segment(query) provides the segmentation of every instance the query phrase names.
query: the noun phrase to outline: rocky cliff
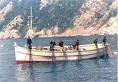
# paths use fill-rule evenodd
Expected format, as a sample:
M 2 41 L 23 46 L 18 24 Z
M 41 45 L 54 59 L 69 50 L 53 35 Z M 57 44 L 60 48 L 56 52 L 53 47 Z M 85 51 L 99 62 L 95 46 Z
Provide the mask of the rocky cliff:
M 28 16 L 30 16 L 30 8 L 32 5 L 33 11 L 33 29 L 32 29 L 28 32 L 32 32 L 33 33 L 28 33 L 33 35 L 33 37 L 38 36 L 38 37 L 47 36 L 63 36 L 84 35 L 103 34 L 105 33 L 110 34 L 118 34 L 117 27 L 118 22 L 117 13 L 118 8 L 117 1 L 118 0 L 0 0 L 0 28 L 1 32 L 0 33 L 0 37 L 1 39 L 12 38 L 16 38 L 23 37 L 26 35 L 29 28 L 28 27 Z

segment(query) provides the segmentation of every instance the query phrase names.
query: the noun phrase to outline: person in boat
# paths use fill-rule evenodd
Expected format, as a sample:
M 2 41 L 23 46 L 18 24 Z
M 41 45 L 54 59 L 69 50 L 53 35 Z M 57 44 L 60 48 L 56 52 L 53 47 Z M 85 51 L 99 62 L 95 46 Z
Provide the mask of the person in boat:
M 75 44 L 72 45 L 73 49 L 75 49 Z
M 75 43 L 75 49 L 78 50 L 79 50 L 79 47 L 80 43 L 78 39 Z
M 106 36 L 103 37 L 103 41 L 104 47 L 106 44 L 106 40 L 107 42 Z
M 27 45 L 30 50 L 32 49 L 32 41 L 30 37 L 28 35 L 27 41 Z
M 64 52 L 64 42 L 62 41 L 59 42 L 60 50 L 62 52 Z
M 56 42 L 55 41 L 51 41 L 50 44 L 50 51 L 54 51 L 54 47 L 56 44 Z
M 98 40 L 97 37 L 94 41 L 95 48 L 98 48 L 97 42 L 98 44 Z

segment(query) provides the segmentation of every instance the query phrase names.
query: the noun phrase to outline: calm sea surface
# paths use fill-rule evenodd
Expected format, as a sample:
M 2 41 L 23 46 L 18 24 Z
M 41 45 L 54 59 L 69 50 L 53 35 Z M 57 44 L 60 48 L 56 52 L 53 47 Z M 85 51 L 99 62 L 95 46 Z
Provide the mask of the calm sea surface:
M 117 82 L 117 58 L 116 56 L 111 58 L 105 59 L 104 58 L 98 59 L 92 59 L 77 61 L 67 61 L 49 62 L 44 62 L 28 64 L 22 65 L 23 64 L 17 65 L 15 61 L 14 46 L 13 48 L 14 42 L 17 42 L 19 45 L 24 46 L 26 41 L 24 40 L 26 39 L 19 39 L 15 40 L 11 39 L 6 39 L 8 40 L 0 40 L 0 82 Z M 33 45 L 43 45 L 41 46 L 48 45 L 50 41 L 51 40 L 55 40 L 56 42 L 60 42 L 58 41 L 62 40 L 66 43 L 64 44 L 70 45 L 77 39 L 79 39 L 81 44 L 92 43 L 95 38 L 98 37 L 100 43 L 102 40 L 103 36 L 95 36 L 87 37 L 80 36 L 76 37 L 70 37 L 52 38 L 45 38 L 33 39 Z M 116 52 L 117 44 L 117 36 L 115 35 L 113 36 L 107 36 L 108 40 L 108 41 L 112 46 L 112 47 Z

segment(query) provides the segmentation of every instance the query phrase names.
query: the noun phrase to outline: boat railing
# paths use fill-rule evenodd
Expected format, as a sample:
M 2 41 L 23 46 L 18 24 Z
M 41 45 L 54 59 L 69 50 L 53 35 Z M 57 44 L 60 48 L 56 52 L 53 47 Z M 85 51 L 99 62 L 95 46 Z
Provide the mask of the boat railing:
M 98 48 L 94 49 L 87 49 L 83 48 L 79 50 L 73 49 L 69 50 L 71 49 L 64 49 L 64 52 L 71 52 L 69 53 L 74 52 L 88 52 L 100 50 L 99 51 L 103 50 L 103 48 L 100 48 L 96 49 Z M 39 49 L 34 48 L 33 50 L 32 48 L 32 51 L 39 52 L 39 51 L 44 52 L 53 52 L 48 49 L 50 48 L 39 48 L 41 49 L 37 48 Z M 60 49 L 54 49 L 54 52 L 61 52 Z
M 88 47 L 88 49 L 81 46 L 80 45 L 80 49 L 79 50 L 73 49 L 71 46 L 71 48 L 68 46 L 64 46 L 64 51 L 67 52 L 82 52 L 95 51 L 100 50 L 106 47 L 104 46 L 103 46 L 99 48 L 100 47 L 96 48 L 92 47 L 90 50 Z M 45 52 L 51 52 L 49 46 L 41 47 L 43 46 L 39 46 L 37 47 L 32 47 L 32 51 L 33 51 L 40 52 L 38 51 Z M 55 52 L 60 52 L 59 46 L 55 46 L 54 51 Z M 19 46 L 17 46 L 16 42 L 14 45 L 17 47 L 21 47 Z M 27 50 L 27 46 L 23 47 L 21 48 L 26 48 Z M 100 45 L 102 45 L 101 43 Z M 91 43 L 91 45 L 92 45 L 92 44 Z M 89 44 L 89 46 L 90 46 L 90 45 Z M 86 47 L 86 46 L 85 45 L 85 47 Z

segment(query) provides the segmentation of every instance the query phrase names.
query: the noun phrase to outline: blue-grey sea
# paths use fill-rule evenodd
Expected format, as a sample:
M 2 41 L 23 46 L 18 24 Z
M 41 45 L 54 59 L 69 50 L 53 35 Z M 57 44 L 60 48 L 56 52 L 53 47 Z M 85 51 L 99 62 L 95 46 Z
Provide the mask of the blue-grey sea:
M 21 65 L 23 64 L 16 64 L 15 59 L 14 46 L 14 42 L 17 42 L 18 45 L 24 46 L 26 43 L 25 39 L 19 38 L 21 39 L 14 39 L 0 40 L 0 82 L 117 82 L 117 56 L 114 56 L 110 58 L 89 59 L 85 60 L 65 61 L 45 62 L 43 62 L 27 64 Z M 36 38 L 32 39 L 33 43 L 34 46 L 39 45 L 43 45 L 41 46 L 48 45 L 51 40 L 55 40 L 57 43 L 61 40 L 63 40 L 64 41 L 66 45 L 70 45 L 77 39 L 81 40 L 80 41 L 80 44 L 86 44 L 93 43 L 93 41 L 95 38 L 99 38 L 99 42 L 101 42 L 103 37 L 104 36 L 79 36 L 73 37 L 69 36 L 71 37 L 45 38 Z M 117 36 L 115 35 L 111 36 L 107 36 L 107 40 L 111 45 L 114 51 L 117 51 Z

